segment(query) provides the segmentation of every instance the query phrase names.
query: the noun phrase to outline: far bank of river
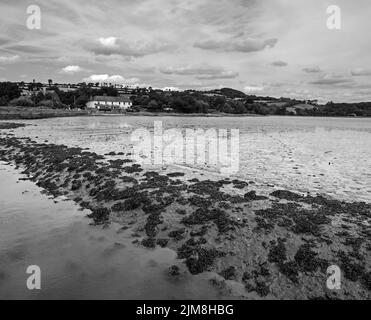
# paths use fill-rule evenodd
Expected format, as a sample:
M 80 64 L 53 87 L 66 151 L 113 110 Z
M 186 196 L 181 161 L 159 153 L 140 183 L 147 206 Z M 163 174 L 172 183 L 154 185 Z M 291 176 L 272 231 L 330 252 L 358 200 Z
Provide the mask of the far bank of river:
M 68 117 L 83 116 L 89 114 L 85 111 L 81 110 L 55 109 L 39 107 L 28 108 L 22 107 L 6 107 L 0 106 L 0 120 L 24 120 L 41 119 L 61 117 Z
M 145 111 L 131 112 L 105 112 L 86 110 L 81 110 L 55 109 L 39 107 L 28 108 L 24 107 L 4 107 L 0 106 L 0 120 L 23 120 L 42 119 L 64 117 L 93 116 L 132 116 L 155 117 L 214 117 L 218 118 L 223 117 L 231 118 L 236 117 L 268 117 L 273 115 L 245 114 L 234 114 L 218 112 L 212 113 L 187 113 L 165 112 L 149 112 Z M 353 118 L 351 117 L 336 117 L 339 118 Z M 317 117 L 320 118 L 327 118 L 325 117 Z M 362 116 L 357 118 L 363 118 Z

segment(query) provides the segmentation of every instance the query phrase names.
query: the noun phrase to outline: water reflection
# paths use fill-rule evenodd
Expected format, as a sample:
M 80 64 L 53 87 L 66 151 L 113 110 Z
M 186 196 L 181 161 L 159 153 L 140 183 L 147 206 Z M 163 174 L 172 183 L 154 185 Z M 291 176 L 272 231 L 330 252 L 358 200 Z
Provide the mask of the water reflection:
M 30 181 L 18 181 L 19 175 L 15 169 L 0 163 L 0 299 L 204 299 L 222 298 L 208 281 L 206 274 L 196 277 L 185 275 L 177 279 L 171 279 L 167 272 L 169 266 L 180 263 L 176 258 L 175 252 L 165 248 L 150 250 L 132 245 L 131 230 L 122 231 L 119 225 L 113 224 L 108 228 L 95 227 L 89 226 L 90 220 L 85 217 L 88 212 L 82 212 L 70 201 L 60 201 L 56 203 L 46 195 L 40 193 L 41 190 Z M 41 290 L 30 291 L 26 287 L 27 274 L 26 270 L 29 265 L 38 265 L 41 269 Z

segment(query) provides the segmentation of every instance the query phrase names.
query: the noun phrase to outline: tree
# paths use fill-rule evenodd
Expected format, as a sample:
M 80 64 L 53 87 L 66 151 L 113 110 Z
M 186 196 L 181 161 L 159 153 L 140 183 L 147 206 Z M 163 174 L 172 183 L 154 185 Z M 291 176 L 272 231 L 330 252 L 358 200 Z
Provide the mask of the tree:
M 83 96 L 79 96 L 76 100 L 76 107 L 84 109 L 85 108 L 87 103 L 89 100 L 90 99 L 86 96 L 82 95 Z
M 0 106 L 4 106 L 8 105 L 9 101 L 8 97 L 6 96 L 2 97 L 0 97 Z
M 264 115 L 268 115 L 270 112 L 269 108 L 263 105 L 260 104 L 255 106 L 255 112 L 258 114 Z
M 35 105 L 31 98 L 25 97 L 18 97 L 20 98 L 16 98 L 11 101 L 10 102 L 11 105 L 17 107 L 17 106 L 22 107 L 34 107 Z
M 275 115 L 286 115 L 286 107 L 284 106 L 277 108 L 275 112 Z
M 226 98 L 223 96 L 218 96 L 212 100 L 211 104 L 212 108 L 217 109 L 215 110 L 219 110 L 223 108 L 226 102 Z
M 29 89 L 30 91 L 34 91 L 35 88 L 37 91 L 41 89 L 43 86 L 43 84 L 39 82 L 37 83 L 35 82 L 29 85 Z
M 148 111 L 159 111 L 161 108 L 158 103 L 154 100 L 151 100 L 148 105 L 147 107 Z
M 102 95 L 113 96 L 115 97 L 119 95 L 118 90 L 116 88 L 112 87 L 102 87 L 99 91 L 98 89 L 97 95 Z
M 36 105 L 38 105 L 41 101 L 45 99 L 45 98 L 44 94 L 40 91 L 36 93 L 33 93 L 31 97 L 31 98 Z
M 0 85 L 0 97 L 1 105 L 7 105 L 9 102 L 10 101 L 19 97 L 20 97 L 21 93 L 21 91 L 18 85 L 14 83 L 8 82 L 1 82 Z

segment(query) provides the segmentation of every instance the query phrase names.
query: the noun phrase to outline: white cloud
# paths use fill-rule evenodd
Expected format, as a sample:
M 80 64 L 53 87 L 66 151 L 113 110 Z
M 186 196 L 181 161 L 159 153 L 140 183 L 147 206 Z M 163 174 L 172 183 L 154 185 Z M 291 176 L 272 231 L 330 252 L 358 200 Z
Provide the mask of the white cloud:
M 99 38 L 98 40 L 101 45 L 105 47 L 113 47 L 117 46 L 116 41 L 117 43 L 117 38 L 115 37 L 108 37 L 106 38 Z
M 182 91 L 180 88 L 176 87 L 165 87 L 161 89 L 164 91 Z
M 83 70 L 80 66 L 74 65 L 70 65 L 72 66 L 67 66 L 62 69 L 61 72 L 64 73 L 69 74 L 73 74 L 83 71 Z
M 0 63 L 8 64 L 17 62 L 19 59 L 20 58 L 19 55 L 15 55 L 11 56 L 0 56 Z
M 92 83 L 101 82 L 122 84 L 133 85 L 139 82 L 139 78 L 124 78 L 123 76 L 119 75 L 113 75 L 103 74 L 97 75 L 99 74 L 94 74 L 82 80 L 89 83 Z
M 249 93 L 260 92 L 264 90 L 264 87 L 258 86 L 245 86 L 243 89 L 243 90 L 245 93 Z
M 85 46 L 87 50 L 92 52 L 97 55 L 104 55 L 108 56 L 115 55 L 120 55 L 125 57 L 136 58 L 154 54 L 162 52 L 167 51 L 175 47 L 175 46 L 167 41 L 158 39 L 149 41 L 141 39 L 135 40 L 124 39 L 120 39 L 115 37 L 110 37 L 108 38 L 100 38 L 92 42 L 88 42 Z

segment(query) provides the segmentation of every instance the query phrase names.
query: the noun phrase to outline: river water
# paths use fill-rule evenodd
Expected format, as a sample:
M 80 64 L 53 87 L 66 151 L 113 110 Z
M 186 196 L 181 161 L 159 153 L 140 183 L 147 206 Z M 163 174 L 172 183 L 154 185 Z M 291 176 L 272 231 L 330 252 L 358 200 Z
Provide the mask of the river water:
M 20 180 L 19 170 L 7 164 L 0 163 L 0 299 L 57 299 L 61 298 L 80 299 L 173 299 L 223 298 L 209 283 L 207 275 L 185 276 L 175 279 L 168 276 L 167 269 L 174 264 L 181 265 L 176 259 L 176 253 L 168 249 L 147 250 L 132 244 L 132 229 L 119 233 L 120 226 L 113 224 L 107 229 L 90 226 L 85 211 L 81 211 L 73 202 L 50 198 L 31 182 Z M 371 119 L 275 117 L 228 117 L 224 118 L 186 117 L 97 116 L 26 121 L 30 126 L 11 130 L 16 136 L 28 136 L 37 141 L 83 147 L 102 154 L 113 151 L 129 153 L 134 144 L 131 140 L 134 129 L 144 128 L 153 133 L 154 121 L 160 121 L 164 129 L 176 128 L 185 129 L 239 129 L 239 170 L 232 177 L 255 181 L 257 187 L 273 186 L 297 191 L 328 194 L 338 199 L 371 202 Z M 26 286 L 27 275 L 26 270 L 28 265 L 39 265 L 42 273 L 42 289 L 30 291 Z M 203 166 L 182 164 L 175 168 L 191 172 L 199 169 L 206 174 L 218 176 L 218 169 L 207 164 Z
M 120 116 L 98 116 L 28 121 L 38 126 L 30 126 L 15 130 L 16 135 L 29 136 L 40 142 L 46 141 L 58 144 L 88 148 L 92 151 L 103 154 L 113 151 L 118 152 L 132 150 L 132 132 L 136 129 L 143 128 L 154 132 L 154 121 L 161 122 L 163 129 L 215 129 L 218 133 L 223 130 L 239 129 L 239 170 L 232 176 L 254 181 L 262 186 L 269 185 L 296 191 L 328 194 L 336 198 L 351 201 L 371 201 L 371 118 L 323 118 L 301 117 L 158 117 Z M 191 165 L 187 162 L 182 164 L 181 168 L 219 174 L 218 167 L 203 163 Z
M 87 211 L 80 211 L 73 202 L 58 198 L 52 200 L 30 181 L 17 180 L 22 176 L 11 166 L 0 163 L 0 300 L 5 299 L 217 299 L 221 297 L 214 287 L 210 284 L 206 275 L 195 276 L 186 275 L 176 278 L 170 277 L 168 273 L 169 266 L 180 263 L 176 258 L 176 253 L 168 249 L 158 248 L 154 250 L 145 249 L 132 244 L 132 230 L 119 232 L 120 226 L 113 224 L 107 228 L 89 226 L 90 219 L 86 218 Z M 26 283 L 29 276 L 26 272 L 27 266 L 39 265 L 41 272 L 41 290 L 28 290 Z

